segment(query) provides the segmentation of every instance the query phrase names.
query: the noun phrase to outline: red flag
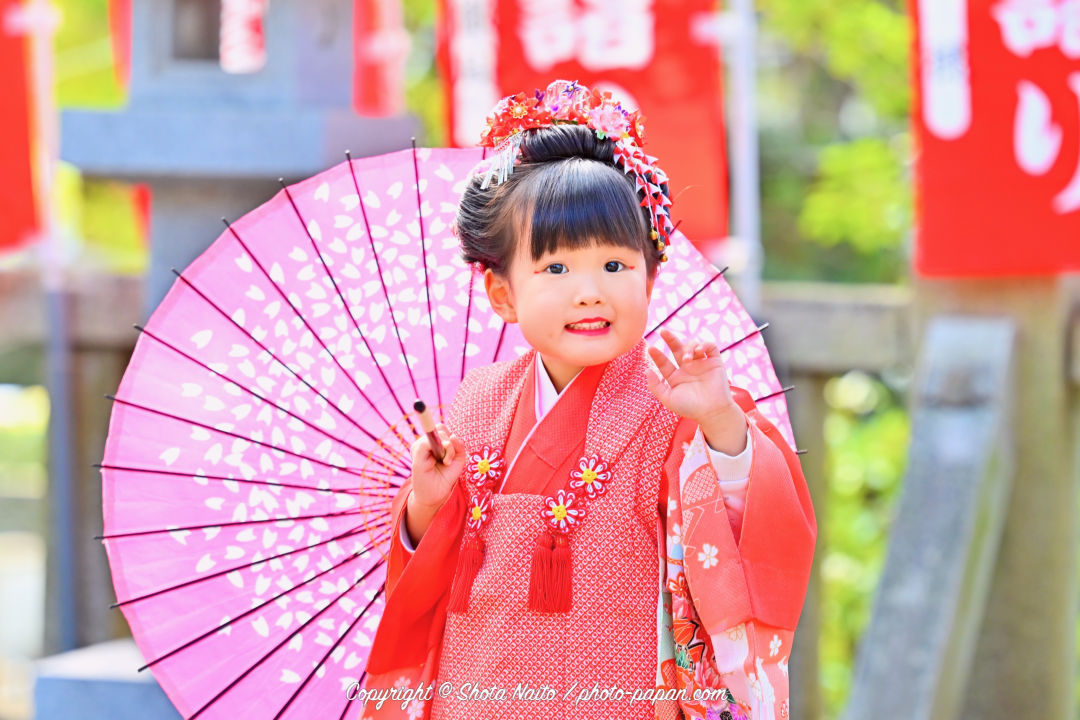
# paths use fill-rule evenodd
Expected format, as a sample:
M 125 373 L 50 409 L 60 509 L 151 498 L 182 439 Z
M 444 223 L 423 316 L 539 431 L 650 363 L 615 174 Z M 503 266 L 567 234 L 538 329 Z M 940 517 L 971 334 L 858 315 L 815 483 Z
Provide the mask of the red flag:
M 916 171 L 917 217 L 915 267 L 921 274 L 937 276 L 995 276 L 1056 273 L 1080 268 L 1080 15 L 1073 0 L 1002 0 L 974 3 L 963 0 L 909 0 L 916 27 L 914 75 L 918 96 L 913 117 L 918 147 Z
M 3 90 L 3 110 L 0 115 L 0 175 L 3 179 L 4 190 L 0 195 L 0 252 L 13 250 L 28 243 L 38 228 L 38 210 L 35 203 L 34 180 L 32 169 L 31 110 L 28 79 L 29 63 L 29 43 L 25 35 L 15 33 L 10 19 L 23 3 L 19 0 L 0 0 L 0 86 Z
M 131 47 L 131 0 L 109 0 L 109 20 L 110 36 L 113 53 L 115 75 L 121 87 L 126 88 L 130 77 Z
M 354 108 L 360 114 L 366 116 L 386 116 L 402 112 L 404 105 L 404 74 L 410 46 L 410 38 L 404 27 L 401 0 L 354 0 Z
M 510 93 L 546 87 L 551 80 L 561 78 L 612 91 L 615 97 L 643 111 L 648 134 L 646 150 L 668 174 L 674 205 L 673 218 L 690 237 L 702 241 L 728 236 L 727 171 L 719 48 L 695 35 L 694 26 L 715 12 L 714 0 L 629 0 L 620 4 L 604 0 L 441 0 L 439 61 L 448 92 L 449 137 L 454 145 L 476 145 L 487 113 L 498 99 Z
M 264 20 L 267 7 L 267 0 L 222 0 L 221 7 L 219 42 L 219 59 L 222 69 L 227 72 L 240 74 L 257 72 L 265 66 L 266 56 Z

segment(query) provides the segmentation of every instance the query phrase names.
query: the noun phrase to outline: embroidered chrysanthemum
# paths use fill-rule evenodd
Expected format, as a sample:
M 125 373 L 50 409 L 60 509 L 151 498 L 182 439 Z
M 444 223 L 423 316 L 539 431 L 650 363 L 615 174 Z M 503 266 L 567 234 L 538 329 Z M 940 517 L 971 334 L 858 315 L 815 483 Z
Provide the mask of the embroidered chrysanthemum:
M 588 499 L 591 500 L 603 494 L 606 489 L 606 483 L 611 479 L 611 473 L 606 464 L 595 455 L 588 457 L 581 458 L 578 469 L 571 471 L 570 487 L 574 489 L 583 489 Z
M 470 500 L 470 504 L 467 517 L 467 527 L 475 531 L 479 530 L 487 520 L 491 509 L 491 495 L 490 491 L 478 497 L 474 495 Z
M 499 479 L 502 473 L 503 461 L 500 451 L 485 444 L 479 451 L 469 455 L 466 470 L 468 480 L 475 485 L 482 487 Z
M 546 501 L 547 507 L 543 512 L 543 516 L 553 530 L 560 533 L 568 533 L 585 517 L 585 508 L 572 492 L 568 493 L 563 490 L 559 490 L 555 498 L 548 497 Z

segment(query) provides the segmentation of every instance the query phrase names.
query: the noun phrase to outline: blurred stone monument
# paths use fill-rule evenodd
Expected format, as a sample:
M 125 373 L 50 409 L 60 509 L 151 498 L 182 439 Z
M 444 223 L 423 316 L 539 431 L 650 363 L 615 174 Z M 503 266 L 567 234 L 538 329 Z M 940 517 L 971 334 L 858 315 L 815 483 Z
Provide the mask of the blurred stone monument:
M 175 279 L 169 268 L 183 269 L 222 232 L 221 216 L 233 220 L 265 201 L 278 189 L 277 179 L 298 180 L 344 160 L 345 149 L 360 157 L 408 147 L 419 126 L 412 116 L 364 118 L 353 111 L 353 0 L 311 0 L 269 3 L 265 21 L 266 63 L 259 72 L 236 74 L 224 72 L 218 59 L 220 0 L 144 0 L 133 4 L 129 106 L 122 112 L 71 111 L 63 114 L 61 156 L 88 176 L 147 183 L 152 187 L 151 253 L 146 310 L 154 308 Z

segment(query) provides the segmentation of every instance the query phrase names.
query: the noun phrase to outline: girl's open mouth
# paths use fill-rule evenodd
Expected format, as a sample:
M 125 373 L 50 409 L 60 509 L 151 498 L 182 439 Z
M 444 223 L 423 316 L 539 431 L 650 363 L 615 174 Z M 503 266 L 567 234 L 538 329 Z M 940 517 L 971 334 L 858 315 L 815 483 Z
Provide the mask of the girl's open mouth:
M 578 334 L 595 335 L 607 332 L 611 324 L 608 320 L 597 320 L 595 321 L 588 321 L 569 324 L 565 326 L 568 331 Z

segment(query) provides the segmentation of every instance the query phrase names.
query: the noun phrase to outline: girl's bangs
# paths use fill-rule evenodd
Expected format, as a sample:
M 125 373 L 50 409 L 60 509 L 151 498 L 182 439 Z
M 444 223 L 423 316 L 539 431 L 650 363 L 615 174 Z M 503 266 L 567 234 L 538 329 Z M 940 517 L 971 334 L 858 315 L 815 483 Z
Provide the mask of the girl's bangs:
M 534 260 L 558 249 L 574 249 L 599 244 L 608 244 L 635 249 L 644 253 L 647 240 L 647 226 L 636 194 L 625 177 L 615 168 L 596 162 L 574 158 L 562 162 L 552 163 L 531 174 L 523 190 L 526 202 L 532 205 L 531 213 L 527 213 L 524 224 L 530 228 L 531 255 Z

